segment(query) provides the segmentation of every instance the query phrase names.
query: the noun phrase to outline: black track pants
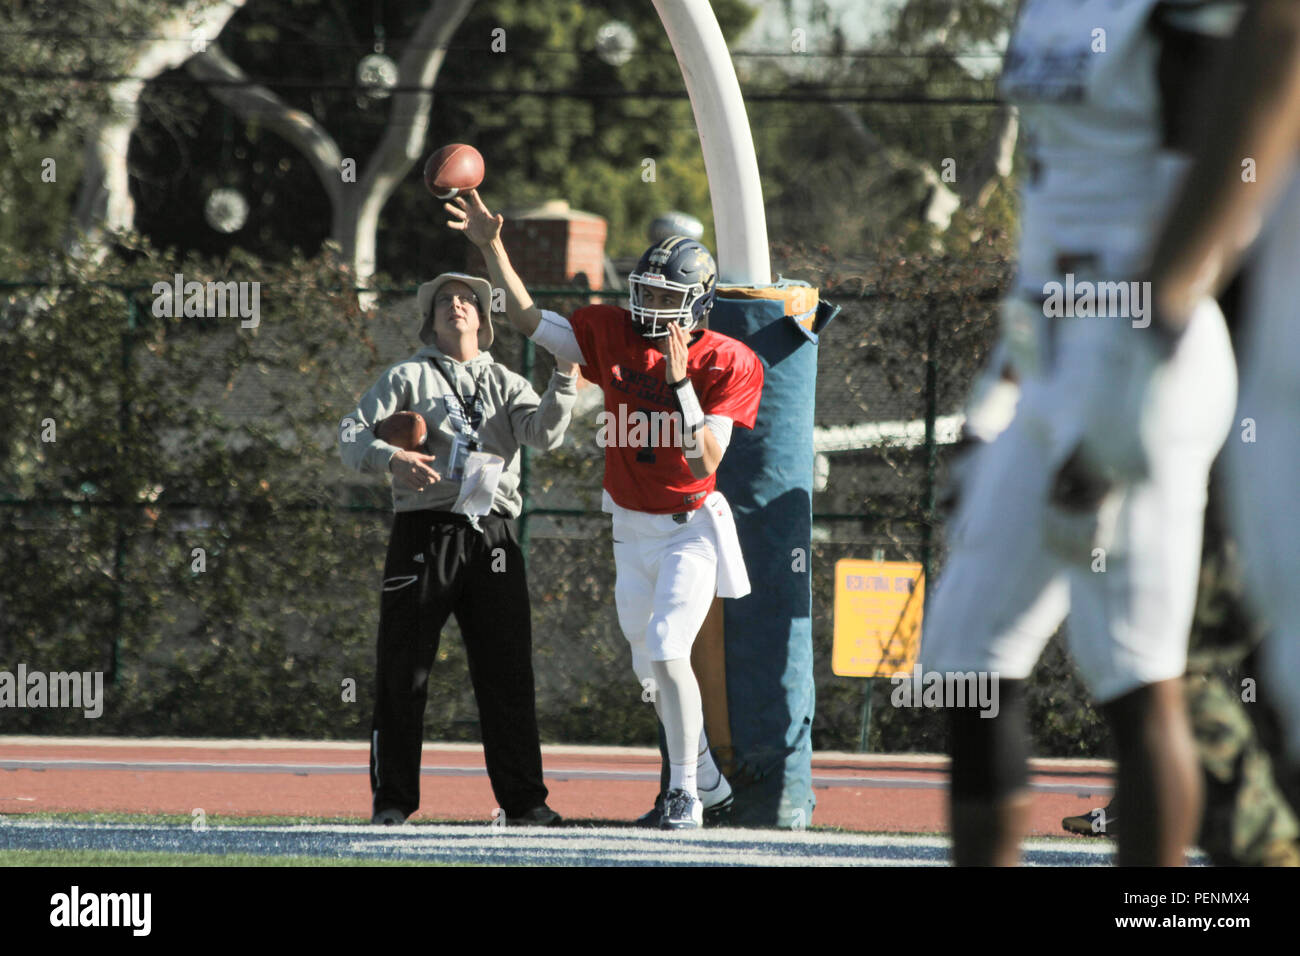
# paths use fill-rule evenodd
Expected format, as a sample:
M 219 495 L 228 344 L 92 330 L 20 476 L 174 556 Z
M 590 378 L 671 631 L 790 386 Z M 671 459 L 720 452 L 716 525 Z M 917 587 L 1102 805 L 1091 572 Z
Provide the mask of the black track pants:
M 483 534 L 472 528 L 462 516 L 430 511 L 396 513 L 385 568 L 378 642 L 376 703 L 372 728 L 370 770 L 374 812 L 394 808 L 410 816 L 419 806 L 419 772 L 428 679 L 447 617 L 454 612 L 465 643 L 470 674 L 478 706 L 486 766 L 496 799 L 508 816 L 518 816 L 546 802 L 547 790 L 543 784 L 531 654 L 530 608 L 522 553 L 509 520 L 492 515 L 480 518 Z

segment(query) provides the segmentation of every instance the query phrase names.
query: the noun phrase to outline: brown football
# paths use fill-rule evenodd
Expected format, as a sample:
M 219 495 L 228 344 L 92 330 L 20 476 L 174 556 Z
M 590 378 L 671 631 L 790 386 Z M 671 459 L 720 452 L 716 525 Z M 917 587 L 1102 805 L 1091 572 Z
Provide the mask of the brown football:
M 401 411 L 379 422 L 375 428 L 375 434 L 383 441 L 408 451 L 418 451 L 422 449 L 427 438 L 427 426 L 422 416 L 417 413 L 409 411 Z
M 483 156 L 473 146 L 462 144 L 451 144 L 440 149 L 430 156 L 424 167 L 424 180 L 427 187 L 436 198 L 444 200 L 453 198 L 462 191 L 479 187 L 483 180 L 485 172 Z

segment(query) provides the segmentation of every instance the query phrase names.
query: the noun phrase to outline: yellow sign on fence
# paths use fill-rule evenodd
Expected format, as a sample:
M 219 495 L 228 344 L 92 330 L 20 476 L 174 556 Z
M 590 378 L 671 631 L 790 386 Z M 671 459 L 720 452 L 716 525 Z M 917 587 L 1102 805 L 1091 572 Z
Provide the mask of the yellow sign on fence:
M 851 559 L 837 561 L 835 570 L 834 633 L 832 665 L 834 675 L 851 677 L 891 677 L 899 671 L 911 671 L 915 662 L 920 641 L 924 596 L 924 581 L 920 564 L 915 562 L 881 562 Z

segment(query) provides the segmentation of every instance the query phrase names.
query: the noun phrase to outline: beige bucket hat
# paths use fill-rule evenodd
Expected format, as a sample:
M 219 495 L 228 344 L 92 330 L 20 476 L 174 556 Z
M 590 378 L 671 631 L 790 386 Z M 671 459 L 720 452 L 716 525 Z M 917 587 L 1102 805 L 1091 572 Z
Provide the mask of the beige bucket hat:
M 471 289 L 478 303 L 479 320 L 478 343 L 481 351 L 488 351 L 495 340 L 491 317 L 491 284 L 484 279 L 457 272 L 447 272 L 419 286 L 417 300 L 419 313 L 423 320 L 419 333 L 420 340 L 427 345 L 435 344 L 433 305 L 437 291 L 448 282 L 462 282 Z

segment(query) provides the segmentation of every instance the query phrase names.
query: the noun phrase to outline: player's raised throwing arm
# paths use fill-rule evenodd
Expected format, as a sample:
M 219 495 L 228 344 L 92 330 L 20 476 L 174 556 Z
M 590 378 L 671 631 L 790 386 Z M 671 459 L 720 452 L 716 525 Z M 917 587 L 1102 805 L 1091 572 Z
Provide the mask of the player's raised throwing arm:
M 463 232 L 482 251 L 493 288 L 505 290 L 507 317 L 513 327 L 547 349 L 562 363 L 585 364 L 585 359 L 567 321 L 557 313 L 541 310 L 537 307 L 511 264 L 500 235 L 503 220 L 501 216 L 492 214 L 475 190 L 469 190 L 444 206 L 453 217 L 448 223 L 449 227 Z
M 491 214 L 476 191 L 472 188 L 444 205 L 453 218 L 446 225 L 461 232 L 482 251 L 493 288 L 505 290 L 507 318 L 513 327 L 526 336 L 533 336 L 541 319 L 541 314 L 510 262 L 501 238 L 502 216 Z

